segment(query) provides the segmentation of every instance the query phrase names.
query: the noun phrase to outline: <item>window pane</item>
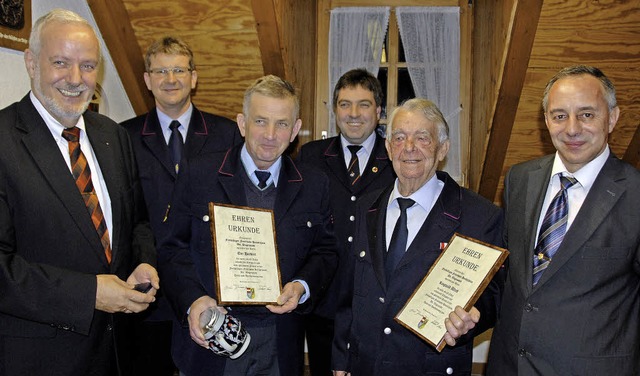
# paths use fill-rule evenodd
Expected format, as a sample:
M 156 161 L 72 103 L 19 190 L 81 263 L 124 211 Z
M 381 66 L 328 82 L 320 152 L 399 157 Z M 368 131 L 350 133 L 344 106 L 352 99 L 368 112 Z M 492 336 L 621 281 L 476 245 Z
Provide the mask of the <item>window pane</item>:
M 403 63 L 407 62 L 406 61 L 405 52 L 404 47 L 402 41 L 402 39 L 399 35 L 398 39 L 399 43 L 398 58 L 398 62 Z
M 381 113 L 381 119 L 386 119 L 387 115 L 386 110 L 387 97 L 388 79 L 388 68 L 380 67 L 377 77 L 381 84 L 383 94 L 383 98 L 381 108 L 382 108 Z
M 409 73 L 407 68 L 398 68 L 398 84 L 397 88 L 398 98 L 398 104 L 401 104 L 404 100 L 415 98 L 415 92 L 410 79 Z

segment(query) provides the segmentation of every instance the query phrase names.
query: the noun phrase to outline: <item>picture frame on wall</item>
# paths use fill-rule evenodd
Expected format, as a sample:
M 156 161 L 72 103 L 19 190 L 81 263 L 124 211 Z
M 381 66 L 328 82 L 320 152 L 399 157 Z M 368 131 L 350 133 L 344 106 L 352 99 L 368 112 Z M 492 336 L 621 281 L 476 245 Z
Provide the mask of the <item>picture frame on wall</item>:
M 31 0 L 0 0 L 0 47 L 3 47 L 12 49 L 22 51 L 28 48 L 28 40 L 30 33 L 32 24 L 31 5 Z

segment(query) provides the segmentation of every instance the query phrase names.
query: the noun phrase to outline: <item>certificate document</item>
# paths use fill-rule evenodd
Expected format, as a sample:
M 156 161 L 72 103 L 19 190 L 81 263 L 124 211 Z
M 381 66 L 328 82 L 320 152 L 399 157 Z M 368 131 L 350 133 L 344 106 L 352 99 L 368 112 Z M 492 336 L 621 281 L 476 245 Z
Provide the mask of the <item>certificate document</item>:
M 216 287 L 219 305 L 258 305 L 275 304 L 281 291 L 281 282 L 273 214 L 270 210 L 209 203 L 210 222 L 216 273 Z
M 445 347 L 444 335 L 447 331 L 445 325 L 445 319 L 458 305 L 468 311 L 477 300 L 501 266 L 509 253 L 506 249 L 499 248 L 456 233 L 402 309 L 394 319 L 440 351 Z

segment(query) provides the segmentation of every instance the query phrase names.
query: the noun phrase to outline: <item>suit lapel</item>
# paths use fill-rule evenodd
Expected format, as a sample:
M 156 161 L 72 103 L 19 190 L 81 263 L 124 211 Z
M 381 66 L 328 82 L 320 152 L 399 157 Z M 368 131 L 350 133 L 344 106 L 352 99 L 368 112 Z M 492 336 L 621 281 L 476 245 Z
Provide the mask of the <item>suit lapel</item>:
M 386 292 L 387 286 L 386 287 L 385 263 L 386 247 L 385 230 L 387 205 L 392 188 L 385 189 L 383 193 L 379 195 L 375 202 L 366 213 L 366 223 L 368 242 L 368 246 L 374 271 L 380 285 Z
M 16 126 L 27 132 L 21 140 L 32 157 L 42 174 L 68 211 L 71 217 L 94 250 L 96 255 L 106 264 L 106 259 L 103 248 L 85 204 L 79 192 L 72 175 L 60 152 L 60 151 L 47 126 L 31 102 L 29 96 L 25 96 L 20 104 L 20 117 L 23 122 L 18 122 Z
M 141 133 L 141 137 L 143 142 L 159 162 L 174 179 L 177 177 L 169 151 L 159 121 L 157 114 L 157 108 L 147 113 Z
M 367 163 L 365 168 L 362 172 L 360 180 L 354 188 L 354 193 L 357 193 L 366 191 L 368 186 L 374 182 L 383 172 L 387 168 L 391 168 L 384 144 L 385 140 L 381 137 L 376 135 L 376 141 L 368 162 Z
M 350 191 L 352 187 L 347 175 L 347 171 L 344 160 L 344 155 L 342 149 L 340 140 L 340 136 L 334 138 L 325 151 L 324 155 L 326 164 L 327 164 L 328 168 L 338 181 Z
M 244 185 L 241 174 L 245 173 L 244 167 L 242 164 L 240 156 L 241 145 L 231 149 L 226 152 L 225 157 L 218 171 L 218 179 L 225 193 L 229 200 L 227 201 L 239 206 L 246 206 L 247 202 Z
M 203 114 L 194 105 L 187 133 L 187 136 L 185 144 L 185 157 L 191 157 L 199 154 L 207 140 L 208 134 L 208 129 Z
M 538 169 L 528 171 L 527 180 L 523 183 L 526 188 L 525 213 L 530 213 L 524 216 L 524 225 L 523 234 L 525 234 L 525 246 L 526 254 L 524 258 L 524 268 L 526 275 L 525 281 L 527 282 L 524 287 L 528 291 L 532 289 L 533 257 L 538 228 L 538 223 L 540 219 L 542 207 L 548 185 L 553 164 L 553 158 L 542 160 Z
M 303 178 L 291 158 L 283 155 L 282 157 L 282 167 L 278 181 L 277 194 L 274 209 L 274 216 L 276 225 L 278 225 L 281 219 L 283 218 L 297 196 L 302 186 Z
M 110 234 L 112 245 L 112 265 L 115 265 L 119 254 L 119 242 L 117 241 L 120 237 L 123 212 L 120 188 L 125 183 L 119 181 L 122 177 L 115 164 L 118 158 L 113 152 L 113 148 L 117 143 L 118 140 L 113 139 L 108 133 L 104 132 L 104 125 L 90 120 L 88 116 L 85 116 L 85 124 L 89 140 L 107 188 L 111 203 L 112 221 L 112 232 Z M 105 263 L 107 262 L 104 256 L 104 251 L 102 245 L 97 251 Z M 103 206 L 102 201 L 99 205 Z
M 607 217 L 625 191 L 625 188 L 617 182 L 626 178 L 621 172 L 621 162 L 612 155 L 607 161 L 596 179 L 573 223 L 567 232 L 557 252 L 549 266 L 544 272 L 536 288 L 543 284 L 553 276 L 570 259 L 579 251 Z
M 384 139 L 376 135 L 376 141 L 373 149 L 365 168 L 361 173 L 361 177 L 358 183 L 354 186 L 352 186 L 347 174 L 347 169 L 344 160 L 344 154 L 340 140 L 340 136 L 334 137 L 332 141 L 324 152 L 325 161 L 330 171 L 343 186 L 353 193 L 356 194 L 366 191 L 368 186 L 375 181 L 386 168 L 390 168 L 389 161 L 384 144 Z
M 437 244 L 443 239 L 449 239 L 460 225 L 461 207 L 461 187 L 446 175 L 438 173 L 438 178 L 444 182 L 444 186 L 442 191 L 417 234 L 408 248 L 404 256 L 400 261 L 397 267 L 400 270 L 404 265 L 409 264 L 417 258 L 427 257 L 427 253 L 433 251 L 423 246 L 426 244 Z

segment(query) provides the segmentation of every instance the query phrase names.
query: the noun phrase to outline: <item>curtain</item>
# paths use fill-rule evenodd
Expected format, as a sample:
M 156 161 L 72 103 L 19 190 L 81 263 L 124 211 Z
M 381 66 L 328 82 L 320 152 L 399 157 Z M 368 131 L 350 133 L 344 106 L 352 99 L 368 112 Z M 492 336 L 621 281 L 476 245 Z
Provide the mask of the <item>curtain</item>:
M 404 47 L 406 60 L 409 73 L 416 95 L 431 100 L 440 108 L 450 128 L 450 140 L 451 146 L 447 158 L 439 168 L 448 172 L 457 182 L 462 180 L 460 157 L 460 144 L 459 121 L 461 108 L 459 96 L 460 84 L 460 36 L 459 7 L 397 7 L 396 11 L 401 39 Z
M 337 134 L 332 106 L 333 90 L 336 83 L 342 74 L 352 69 L 359 68 L 365 68 L 376 77 L 378 72 L 390 11 L 390 7 L 344 7 L 331 10 L 329 38 L 329 94 L 327 106 L 330 115 L 328 128 L 330 137 Z

